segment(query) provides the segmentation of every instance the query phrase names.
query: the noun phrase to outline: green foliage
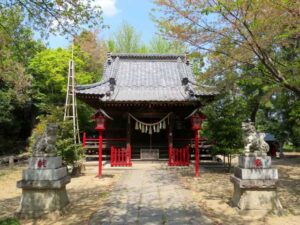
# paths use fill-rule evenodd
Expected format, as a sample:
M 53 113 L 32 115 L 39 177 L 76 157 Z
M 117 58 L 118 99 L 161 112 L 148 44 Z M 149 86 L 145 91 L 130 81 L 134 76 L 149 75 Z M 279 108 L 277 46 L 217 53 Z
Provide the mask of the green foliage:
M 70 165 L 74 166 L 76 162 L 77 162 L 82 159 L 83 155 L 83 149 L 81 144 L 75 144 L 74 145 L 72 138 L 67 139 L 62 139 L 58 141 L 57 146 L 58 150 L 58 154 L 61 155 L 63 160 L 66 164 L 66 165 Z
M 5 218 L 7 219 L 0 220 L 0 225 L 20 225 L 20 223 L 17 219 L 11 218 Z
M 58 154 L 61 155 L 64 161 L 67 165 L 73 165 L 83 157 L 83 149 L 81 144 L 74 144 L 73 135 L 73 127 L 72 121 L 64 121 L 66 122 L 61 122 L 59 123 L 60 129 L 58 140 L 56 144 L 57 150 L 58 150 Z
M 33 77 L 33 94 L 34 104 L 40 109 L 45 112 L 53 105 L 63 105 L 65 97 L 67 80 L 69 61 L 71 57 L 71 53 L 70 49 L 67 50 L 59 48 L 57 49 L 47 49 L 37 54 L 31 61 L 29 65 L 29 70 Z M 92 83 L 95 79 L 96 74 L 93 72 L 88 72 L 88 66 L 85 61 L 86 59 L 88 62 L 88 55 L 77 48 L 75 48 L 74 55 L 74 59 L 76 75 L 76 79 L 78 84 L 83 84 Z
M 290 92 L 282 91 L 282 92 L 274 94 L 268 104 L 261 108 L 258 113 L 257 118 L 257 122 L 260 130 L 269 132 L 273 133 L 280 143 L 282 145 L 292 143 L 296 148 L 300 148 L 300 127 L 299 129 L 300 121 L 300 103 L 299 99 Z
M 0 14 L 0 22 L 9 28 L 6 29 L 0 28 L 0 101 L 0 108 L 6 109 L 6 111 L 1 111 L 0 120 L 0 124 L 5 121 L 10 122 L 13 118 L 13 110 L 17 108 L 22 107 L 29 101 L 29 94 L 31 81 L 31 77 L 27 72 L 25 67 L 27 66 L 29 61 L 36 52 L 40 51 L 43 47 L 40 43 L 33 40 L 32 33 L 29 29 L 22 24 L 23 18 L 22 14 L 17 10 L 15 11 L 13 7 L 12 9 L 3 9 L 3 14 Z
M 228 104 L 220 104 L 221 98 L 226 103 L 228 96 L 243 102 L 244 117 L 256 122 L 256 126 L 259 131 L 269 132 L 275 135 L 282 145 L 286 143 L 292 143 L 295 147 L 299 146 L 300 132 L 299 125 L 300 65 L 299 54 L 300 50 L 299 27 L 299 17 L 295 9 L 299 7 L 299 2 L 278 0 L 274 1 L 243 1 L 226 1 L 220 0 L 212 2 L 198 1 L 177 1 L 157 0 L 158 10 L 163 14 L 156 21 L 161 30 L 161 34 L 169 40 L 178 40 L 186 43 L 195 50 L 191 58 L 199 60 L 194 66 L 194 71 L 200 82 L 216 85 L 221 92 L 229 94 L 224 95 L 217 101 L 224 112 L 220 113 L 218 117 L 225 115 Z M 228 130 L 235 132 L 235 126 L 240 126 L 240 124 L 228 126 Z M 221 141 L 222 148 L 226 147 L 229 143 Z M 215 136 L 224 136 L 224 132 Z M 221 123 L 227 124 L 226 120 Z M 230 139 L 230 136 L 223 139 Z M 215 130 L 216 135 L 219 130 Z
M 52 110 L 59 106 L 63 106 L 65 102 L 67 78 L 69 65 L 69 61 L 71 57 L 71 49 L 47 49 L 37 54 L 31 61 L 29 65 L 29 70 L 33 77 L 32 85 L 33 85 L 32 99 L 39 112 L 44 114 L 39 116 L 40 122 L 36 129 L 42 131 L 44 130 L 45 122 L 49 122 L 49 120 L 56 120 L 60 125 L 61 121 L 56 119 L 63 117 L 63 110 Z M 98 43 L 96 37 L 96 33 L 84 31 L 80 35 L 75 37 L 74 61 L 77 84 L 85 84 L 95 82 L 99 80 L 99 73 L 102 71 L 103 67 L 105 51 L 101 51 L 105 49 L 103 43 Z M 75 161 L 80 155 L 80 147 L 73 145 L 73 136 L 69 134 L 65 137 L 61 136 L 58 142 L 58 147 L 61 154 L 67 154 L 64 157 L 67 162 Z M 88 124 L 89 117 L 92 113 L 88 106 L 78 103 L 78 108 L 80 119 L 80 125 L 86 127 Z M 69 129 L 69 133 L 74 129 L 64 122 L 61 126 L 61 132 L 66 133 Z
M 82 24 L 86 28 L 102 24 L 101 12 L 99 7 L 95 7 L 92 1 L 67 1 L 1 1 L 0 6 L 0 153 L 10 154 L 19 152 L 25 150 L 26 141 L 36 123 L 36 116 L 39 116 L 40 121 L 49 116 L 39 114 L 51 114 L 55 106 L 63 106 L 65 97 L 69 60 L 71 57 L 71 51 L 63 49 L 46 49 L 44 45 L 39 41 L 35 41 L 33 37 L 33 29 L 35 34 L 39 33 L 46 36 L 50 33 L 73 34 L 82 29 Z M 105 52 L 103 43 L 98 42 L 94 33 L 90 32 L 82 32 L 80 35 L 76 36 L 74 41 L 76 45 L 74 56 L 76 71 L 77 83 L 82 84 L 91 83 L 99 80 L 102 71 Z M 44 124 L 42 123 L 36 126 L 42 133 Z
M 19 62 L 26 66 L 34 54 L 39 51 L 43 49 L 44 47 L 42 43 L 33 39 L 33 34 L 30 28 L 23 24 L 24 16 L 21 11 L 18 7 L 13 7 L 11 8 L 1 8 L 0 19 L 0 24 L 3 26 L 0 26 L 0 37 L 1 35 L 0 41 L 2 45 L 1 48 L 1 58 L 4 56 L 8 56 L 11 61 Z M 9 55 L 5 54 L 5 51 L 3 53 L 3 49 L 4 50 L 9 51 Z
M 179 42 L 173 41 L 174 42 L 169 42 L 169 41 L 165 39 L 161 36 L 155 35 L 150 42 L 149 48 L 149 52 L 153 53 L 164 54 L 168 53 L 177 54 L 182 54 L 186 52 L 187 50 L 187 48 Z
M 99 81 L 100 75 L 102 74 L 103 70 L 103 66 L 106 61 L 106 54 L 107 50 L 106 43 L 103 41 L 98 39 L 99 33 L 96 29 L 96 31 L 88 31 L 86 30 L 82 32 L 77 36 L 75 36 L 74 40 L 74 44 L 80 51 L 80 52 L 84 53 L 84 61 L 85 65 L 84 70 L 87 72 L 94 74 L 93 78 L 93 82 L 95 82 Z M 83 57 L 79 55 L 78 55 L 81 59 Z
M 214 150 L 213 148 L 215 154 L 222 154 L 229 155 L 233 154 L 238 153 L 243 146 L 242 139 L 242 135 L 241 124 L 247 117 L 246 102 L 241 98 L 237 97 L 233 97 L 227 94 L 219 97 L 219 99 L 204 108 L 203 112 L 207 117 L 207 121 L 204 125 L 204 135 L 208 137 L 214 144 Z
M 264 82 L 283 88 L 292 92 L 300 97 L 300 84 L 299 43 L 300 19 L 298 10 L 300 6 L 300 1 L 267 0 L 261 1 L 250 1 L 246 0 L 232 1 L 223 0 L 209 1 L 180 1 L 156 0 L 157 8 L 160 13 L 154 21 L 159 25 L 162 35 L 171 40 L 176 40 L 188 43 L 193 48 L 205 55 L 208 69 L 205 76 L 212 76 L 216 79 L 220 78 L 220 74 L 227 76 L 231 71 L 235 71 L 239 72 L 241 66 L 250 66 L 255 67 L 261 70 L 260 76 Z
M 196 77 L 197 78 L 199 79 L 200 78 L 199 75 L 202 74 L 203 69 L 205 65 L 204 62 L 204 56 L 198 52 L 196 51 L 192 52 L 191 51 L 188 55 L 188 59 L 191 61 L 193 69 L 193 71 Z M 202 77 L 203 82 L 205 78 Z
M 13 108 L 14 108 L 11 103 L 12 101 L 10 93 L 4 92 L 5 91 L 0 91 L 0 101 L 1 99 L 0 108 L 0 124 L 11 122 L 13 117 L 12 112 Z
M 82 131 L 90 132 L 94 132 L 94 125 L 95 127 L 94 120 L 90 117 L 95 113 L 95 109 L 80 101 L 78 103 L 78 112 L 79 122 L 79 126 Z
M 108 52 L 114 52 L 116 48 L 116 44 L 114 40 L 112 38 L 107 41 L 107 46 Z
M 50 110 L 48 115 L 42 115 L 38 116 L 39 122 L 35 127 L 32 132 L 30 139 L 30 151 L 32 151 L 32 147 L 38 138 L 44 133 L 47 123 L 55 123 L 59 125 L 59 130 L 57 138 L 56 146 L 58 151 L 58 155 L 62 156 L 64 162 L 68 165 L 74 165 L 77 161 L 81 159 L 83 155 L 83 149 L 81 145 L 74 144 L 73 137 L 73 132 L 72 121 L 68 120 L 69 121 L 63 121 L 63 107 L 55 107 Z
M 46 1 L 34 0 L 2 0 L 0 4 L 0 15 L 8 9 L 14 8 L 22 13 L 26 18 L 24 21 L 28 27 L 29 26 L 34 30 L 40 32 L 41 35 L 48 37 L 49 33 L 70 34 L 74 35 L 87 26 L 90 28 L 97 27 L 102 24 L 103 21 L 101 8 L 95 5 L 93 0 L 84 0 L 86 1 L 78 0 L 67 1 L 59 0 L 50 0 Z M 9 29 L 8 25 L 0 21 L 0 27 L 4 29 Z
M 121 26 L 119 30 L 114 34 L 114 36 L 107 41 L 106 45 L 109 52 L 122 53 L 145 53 L 168 54 L 181 54 L 185 53 L 187 49 L 185 45 L 178 41 L 169 41 L 161 36 L 157 35 L 153 37 L 148 45 L 141 43 L 141 35 L 135 30 L 133 26 L 125 22 Z
M 111 47 L 113 52 L 128 53 L 136 53 L 140 52 L 141 46 L 141 35 L 137 33 L 133 26 L 129 25 L 128 23 L 124 22 L 119 29 L 114 35 L 112 40 L 109 41 L 109 48 L 111 51 Z M 114 41 L 114 44 L 112 44 L 112 41 Z
M 293 144 L 289 143 L 285 143 L 282 147 L 283 151 L 286 152 L 300 152 L 300 148 L 299 147 L 295 147 Z
M 34 41 L 32 32 L 29 28 L 25 26 L 23 22 L 24 18 L 20 10 L 14 7 L 10 8 L 0 8 L 0 24 L 5 27 L 0 26 L 0 152 L 3 153 L 10 151 L 12 153 L 22 151 L 24 144 L 22 140 L 30 134 L 32 124 L 31 117 L 34 113 L 31 109 L 31 84 L 32 78 L 27 69 L 28 63 L 37 52 L 41 51 L 44 47 L 40 42 Z

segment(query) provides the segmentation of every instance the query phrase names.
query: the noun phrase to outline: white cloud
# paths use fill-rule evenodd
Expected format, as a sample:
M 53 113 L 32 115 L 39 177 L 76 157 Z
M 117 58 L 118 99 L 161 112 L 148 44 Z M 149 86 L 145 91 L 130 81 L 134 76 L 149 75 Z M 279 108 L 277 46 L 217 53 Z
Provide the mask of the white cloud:
M 103 11 L 103 14 L 107 16 L 112 16 L 116 15 L 119 11 L 119 9 L 117 9 L 116 4 L 116 0 L 95 0 L 94 3 L 94 5 L 102 6 L 101 7 Z

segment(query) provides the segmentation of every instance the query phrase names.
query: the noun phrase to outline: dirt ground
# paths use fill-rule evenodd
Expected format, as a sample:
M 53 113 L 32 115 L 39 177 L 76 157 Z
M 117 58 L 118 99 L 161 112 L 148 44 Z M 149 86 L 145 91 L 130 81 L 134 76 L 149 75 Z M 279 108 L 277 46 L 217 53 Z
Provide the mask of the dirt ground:
M 298 225 L 300 220 L 300 154 L 297 158 L 290 155 L 285 158 L 273 160 L 273 164 L 279 169 L 279 183 L 278 192 L 284 211 L 282 216 L 271 215 L 261 218 L 260 216 L 246 215 L 237 209 L 232 207 L 230 202 L 233 192 L 233 186 L 229 179 L 230 173 L 225 173 L 223 168 L 207 166 L 201 167 L 199 179 L 194 177 L 193 167 L 182 169 L 172 168 L 168 168 L 178 175 L 180 181 L 186 189 L 187 188 L 198 203 L 203 213 L 214 221 L 215 225 Z M 83 176 L 72 178 L 71 183 L 67 185 L 68 194 L 71 202 L 63 215 L 53 215 L 41 220 L 22 220 L 21 224 L 28 225 L 32 224 L 41 225 L 69 225 L 86 224 L 91 214 L 99 210 L 100 206 L 105 202 L 114 184 L 119 179 L 120 174 L 106 173 L 100 181 L 95 175 L 87 174 Z M 22 190 L 16 188 L 16 181 L 20 179 L 22 170 L 26 166 L 16 166 L 12 168 L 0 168 L 0 220 L 9 217 L 13 217 L 18 207 Z
M 279 169 L 279 183 L 278 192 L 279 198 L 284 209 L 282 216 L 272 215 L 261 217 L 261 215 L 248 215 L 241 212 L 236 208 L 231 207 L 231 198 L 233 194 L 233 185 L 229 179 L 230 173 L 225 173 L 223 168 L 218 168 L 209 166 L 203 167 L 199 178 L 194 178 L 194 172 L 191 168 L 181 171 L 179 177 L 182 183 L 187 189 L 191 190 L 193 195 L 197 200 L 201 208 L 208 217 L 212 219 L 216 225 L 296 225 L 300 224 L 300 156 L 295 157 L 291 156 L 287 156 L 286 158 L 273 160 L 273 164 Z
M 86 224 L 91 214 L 98 210 L 101 205 L 108 196 L 113 184 L 118 178 L 119 175 L 108 175 L 104 174 L 103 179 L 98 179 L 95 175 L 87 174 L 79 177 L 72 178 L 70 183 L 67 186 L 67 190 L 70 201 L 70 203 L 66 208 L 65 212 L 61 215 L 53 214 L 44 219 L 34 220 L 22 220 L 20 221 L 22 225 L 29 225 L 33 224 L 40 225 L 69 225 Z M 0 168 L 0 219 L 9 218 L 13 217 L 15 212 L 17 209 L 20 201 L 21 191 L 20 189 L 16 188 L 16 181 L 21 179 L 21 170 L 26 168 L 24 166 L 16 166 L 13 168 Z

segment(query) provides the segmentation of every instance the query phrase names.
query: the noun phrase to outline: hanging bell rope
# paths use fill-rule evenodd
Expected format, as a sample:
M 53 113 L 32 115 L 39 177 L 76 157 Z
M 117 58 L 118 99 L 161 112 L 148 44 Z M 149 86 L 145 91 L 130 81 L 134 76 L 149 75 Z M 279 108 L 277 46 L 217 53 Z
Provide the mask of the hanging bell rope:
M 169 113 L 164 117 L 160 120 L 158 122 L 150 123 L 143 122 L 138 119 L 131 114 L 129 112 L 129 116 L 135 120 L 135 130 L 139 130 L 143 133 L 147 133 L 151 135 L 153 133 L 159 133 L 162 129 L 166 129 L 167 125 L 168 123 L 169 125 L 169 118 L 171 114 L 172 113 Z

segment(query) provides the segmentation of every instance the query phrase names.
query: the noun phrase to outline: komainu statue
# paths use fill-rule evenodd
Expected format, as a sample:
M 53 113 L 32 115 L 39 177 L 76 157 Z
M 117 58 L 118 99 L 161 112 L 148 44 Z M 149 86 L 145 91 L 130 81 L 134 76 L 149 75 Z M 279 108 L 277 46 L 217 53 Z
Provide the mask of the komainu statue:
M 57 150 L 55 146 L 57 133 L 58 131 L 58 125 L 53 123 L 48 123 L 50 124 L 47 124 L 44 134 L 42 135 L 38 138 L 33 146 L 32 150 L 33 156 L 54 156 L 57 154 Z
M 256 152 L 259 153 L 267 153 L 269 150 L 269 146 L 265 140 L 264 141 L 265 134 L 264 134 L 257 132 L 253 122 L 243 122 L 242 125 L 243 134 L 244 138 L 243 137 L 244 143 L 244 153 Z

